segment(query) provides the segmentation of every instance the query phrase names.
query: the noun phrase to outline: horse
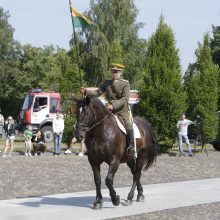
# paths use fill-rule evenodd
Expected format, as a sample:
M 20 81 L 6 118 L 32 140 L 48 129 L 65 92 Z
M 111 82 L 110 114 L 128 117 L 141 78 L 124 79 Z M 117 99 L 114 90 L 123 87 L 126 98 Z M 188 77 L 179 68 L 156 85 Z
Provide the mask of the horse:
M 158 149 L 157 140 L 149 122 L 144 119 L 135 116 L 133 119 L 140 131 L 141 137 L 136 139 L 137 158 L 131 157 L 127 155 L 126 144 L 126 134 L 121 131 L 117 124 L 115 117 L 97 97 L 87 97 L 77 101 L 76 118 L 76 134 L 78 139 L 81 140 L 85 137 L 85 142 L 87 149 L 88 160 L 92 168 L 96 190 L 96 199 L 93 205 L 93 209 L 102 209 L 101 177 L 100 174 L 100 167 L 103 162 L 107 163 L 109 167 L 105 182 L 107 187 L 108 187 L 111 200 L 114 206 L 118 206 L 120 203 L 120 196 L 116 194 L 116 192 L 113 186 L 114 177 L 119 167 L 120 163 L 124 163 L 126 162 L 133 176 L 133 183 L 130 191 L 123 205 L 131 205 L 134 197 L 134 193 L 136 186 L 138 192 L 136 201 L 140 202 L 144 200 L 143 188 L 140 181 L 142 168 L 144 171 L 151 167 L 156 160 Z

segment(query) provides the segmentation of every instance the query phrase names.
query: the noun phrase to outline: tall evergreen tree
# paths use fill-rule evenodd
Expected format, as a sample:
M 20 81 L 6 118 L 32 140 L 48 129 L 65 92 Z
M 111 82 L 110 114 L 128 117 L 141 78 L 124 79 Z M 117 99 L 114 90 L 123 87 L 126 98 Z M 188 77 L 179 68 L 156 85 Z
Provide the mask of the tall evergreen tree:
M 210 40 L 210 45 L 213 59 L 214 63 L 219 65 L 220 67 L 220 26 L 212 26 L 213 39 L 212 37 Z
M 215 64 L 217 64 L 220 68 L 220 26 L 212 26 L 213 39 L 212 37 L 210 40 L 210 44 L 212 55 L 213 60 Z M 219 74 L 218 89 L 218 109 L 220 109 L 220 72 L 219 70 Z
M 159 139 L 163 141 L 167 140 L 170 144 L 170 140 L 176 138 L 176 125 L 177 121 L 181 114 L 185 109 L 185 95 L 181 81 L 181 72 L 180 61 L 178 51 L 175 47 L 175 42 L 173 33 L 171 29 L 168 25 L 164 23 L 164 19 L 161 15 L 157 29 L 154 35 L 149 39 L 147 51 L 147 63 L 145 72 L 144 79 L 141 90 L 141 114 L 151 121 L 152 124 L 158 134 Z
M 195 63 L 190 65 L 185 75 L 185 82 L 186 90 L 188 95 L 187 102 L 189 107 L 188 112 L 191 116 L 191 117 L 195 117 L 196 115 L 200 115 L 202 119 L 199 129 L 202 139 L 202 143 L 203 145 L 207 143 L 215 137 L 217 130 L 217 126 L 218 122 L 217 117 L 217 109 L 218 87 L 218 73 L 219 69 L 213 62 L 211 54 L 210 41 L 209 34 L 204 35 L 203 43 L 198 45 L 199 46 L 195 53 L 197 59 Z

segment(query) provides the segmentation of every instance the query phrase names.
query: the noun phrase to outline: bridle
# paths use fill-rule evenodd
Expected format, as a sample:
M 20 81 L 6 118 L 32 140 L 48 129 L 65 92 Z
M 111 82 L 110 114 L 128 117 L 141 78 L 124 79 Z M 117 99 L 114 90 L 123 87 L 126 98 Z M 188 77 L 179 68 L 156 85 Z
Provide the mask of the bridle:
M 77 121 L 76 126 L 76 127 L 80 128 L 82 131 L 87 132 L 91 130 L 97 126 L 105 120 L 109 115 L 108 113 L 107 115 L 104 116 L 106 117 L 104 117 L 99 121 L 90 127 L 87 125 L 82 123 L 78 123 Z

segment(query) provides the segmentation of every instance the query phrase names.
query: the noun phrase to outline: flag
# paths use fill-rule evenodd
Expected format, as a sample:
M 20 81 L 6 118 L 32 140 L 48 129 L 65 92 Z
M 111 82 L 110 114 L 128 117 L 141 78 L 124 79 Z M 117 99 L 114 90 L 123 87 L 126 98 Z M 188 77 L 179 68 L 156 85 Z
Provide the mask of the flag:
M 84 29 L 89 28 L 93 26 L 94 26 L 96 25 L 82 14 L 75 9 L 71 6 L 70 7 L 71 13 L 73 20 L 74 28 L 80 28 Z

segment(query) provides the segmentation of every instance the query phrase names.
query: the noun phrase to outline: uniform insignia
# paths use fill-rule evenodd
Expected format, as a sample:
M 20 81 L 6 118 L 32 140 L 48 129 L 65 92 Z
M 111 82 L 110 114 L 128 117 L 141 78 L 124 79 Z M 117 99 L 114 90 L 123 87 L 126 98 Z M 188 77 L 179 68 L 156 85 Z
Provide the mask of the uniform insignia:
M 120 80 L 123 81 L 128 82 L 128 80 L 122 79 Z

